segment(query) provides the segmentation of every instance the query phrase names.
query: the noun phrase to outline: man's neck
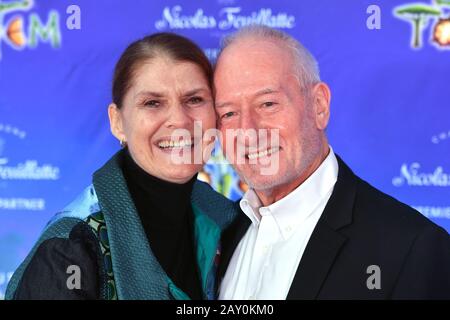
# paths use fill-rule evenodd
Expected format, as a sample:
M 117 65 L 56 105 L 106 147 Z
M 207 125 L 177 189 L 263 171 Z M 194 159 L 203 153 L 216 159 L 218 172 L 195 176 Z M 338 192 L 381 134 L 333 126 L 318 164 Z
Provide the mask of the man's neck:
M 278 201 L 286 196 L 298 187 L 316 171 L 329 154 L 330 150 L 329 145 L 325 144 L 320 153 L 307 169 L 302 172 L 298 177 L 287 183 L 280 185 L 278 185 L 270 189 L 264 190 L 255 190 L 263 206 L 268 206 Z

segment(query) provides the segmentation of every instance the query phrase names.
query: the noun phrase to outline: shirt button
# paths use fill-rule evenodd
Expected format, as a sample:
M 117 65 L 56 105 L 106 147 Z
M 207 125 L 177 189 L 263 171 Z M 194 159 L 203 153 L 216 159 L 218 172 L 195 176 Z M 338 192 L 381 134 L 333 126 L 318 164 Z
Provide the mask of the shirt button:
M 287 232 L 291 232 L 292 231 L 292 227 L 290 226 L 289 226 L 285 228 L 286 233 Z
M 248 300 L 256 300 L 255 295 L 254 297 L 253 295 L 249 297 Z

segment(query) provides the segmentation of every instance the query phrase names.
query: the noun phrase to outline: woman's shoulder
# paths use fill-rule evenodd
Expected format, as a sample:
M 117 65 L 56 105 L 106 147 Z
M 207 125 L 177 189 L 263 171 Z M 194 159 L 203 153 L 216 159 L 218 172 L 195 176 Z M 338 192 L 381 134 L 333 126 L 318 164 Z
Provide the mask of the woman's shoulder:
M 198 180 L 196 180 L 193 187 L 192 194 L 192 198 L 193 202 L 204 203 L 204 202 L 209 203 L 214 203 L 220 206 L 228 207 L 233 205 L 233 202 L 220 193 L 214 190 L 208 183 Z
M 97 299 L 101 296 L 102 256 L 98 239 L 89 224 L 84 221 L 79 221 L 71 230 L 67 238 L 63 237 L 51 237 L 41 242 L 35 249 L 30 260 L 23 272 L 14 294 L 14 299 Z
M 92 279 L 104 273 L 102 267 L 102 243 L 107 242 L 106 227 L 98 202 L 94 187 L 89 186 L 73 201 L 61 211 L 54 215 L 47 225 L 37 242 L 29 254 L 16 271 L 8 285 L 6 299 L 70 299 L 97 298 L 99 278 Z M 71 291 L 63 280 L 68 281 L 71 271 L 75 276 L 78 270 L 82 275 L 81 290 L 75 289 Z
M 239 211 L 235 203 L 221 194 L 217 192 L 208 184 L 199 180 L 197 180 L 194 185 L 191 198 L 193 205 L 200 209 L 204 213 L 213 219 L 219 226 L 222 229 L 231 223 L 237 215 Z

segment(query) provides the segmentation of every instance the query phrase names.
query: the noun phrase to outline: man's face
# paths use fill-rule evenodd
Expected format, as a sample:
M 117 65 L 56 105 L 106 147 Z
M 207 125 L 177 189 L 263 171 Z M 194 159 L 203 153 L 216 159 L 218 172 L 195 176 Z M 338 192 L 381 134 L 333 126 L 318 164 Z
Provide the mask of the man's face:
M 219 118 L 218 125 L 222 135 L 222 145 L 229 160 L 246 183 L 255 190 L 266 190 L 292 182 L 306 172 L 320 154 L 323 132 L 317 128 L 313 96 L 306 95 L 296 76 L 293 59 L 290 53 L 275 42 L 266 40 L 250 40 L 241 40 L 227 47 L 221 55 L 216 68 L 214 80 L 216 92 L 216 110 Z M 262 129 L 268 130 L 267 139 L 248 135 L 246 139 L 242 139 L 242 135 L 234 136 L 227 134 L 227 129 L 254 129 L 257 133 Z M 260 173 L 269 161 L 277 161 L 277 170 L 267 176 Z M 274 139 L 278 132 L 279 139 Z

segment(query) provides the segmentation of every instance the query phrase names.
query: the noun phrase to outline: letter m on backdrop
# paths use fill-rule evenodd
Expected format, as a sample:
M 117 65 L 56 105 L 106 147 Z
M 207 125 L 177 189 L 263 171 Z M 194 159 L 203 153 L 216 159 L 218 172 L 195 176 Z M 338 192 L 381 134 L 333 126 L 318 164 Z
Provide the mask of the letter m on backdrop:
M 33 48 L 37 46 L 39 40 L 43 42 L 50 42 L 51 46 L 55 48 L 60 47 L 61 43 L 61 37 L 59 25 L 59 14 L 55 11 L 51 11 L 48 16 L 47 24 L 44 25 L 37 14 L 31 14 L 29 24 L 29 47 Z

